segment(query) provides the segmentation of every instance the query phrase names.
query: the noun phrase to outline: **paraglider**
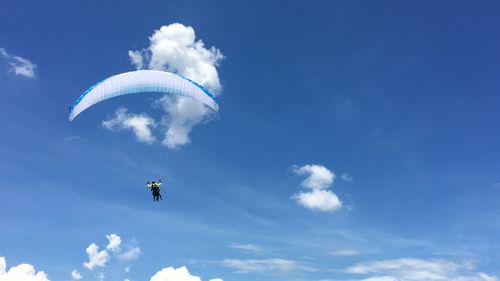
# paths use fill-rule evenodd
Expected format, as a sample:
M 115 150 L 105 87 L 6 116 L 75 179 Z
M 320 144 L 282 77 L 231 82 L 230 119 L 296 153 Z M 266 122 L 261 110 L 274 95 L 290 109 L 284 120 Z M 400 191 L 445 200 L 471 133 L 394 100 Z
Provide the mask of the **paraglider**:
M 159 179 L 159 182 L 152 181 L 151 184 L 148 180 L 147 185 L 147 187 L 150 188 L 153 196 L 153 200 L 156 201 L 162 200 L 162 196 L 161 195 L 160 190 L 162 183 L 161 179 Z
M 72 121 L 82 112 L 93 105 L 105 100 L 115 97 L 129 94 L 142 93 L 162 93 L 174 95 L 186 96 L 194 99 L 206 105 L 215 111 L 219 111 L 215 96 L 211 94 L 208 90 L 196 82 L 184 77 L 170 72 L 154 70 L 139 70 L 125 73 L 112 76 L 96 84 L 84 92 L 73 104 L 70 108 L 70 113 L 69 120 Z
M 162 93 L 172 95 L 185 96 L 193 99 L 209 107 L 214 111 L 218 111 L 218 106 L 215 96 L 210 93 L 206 88 L 194 81 L 174 73 L 164 71 L 152 70 L 139 70 L 118 74 L 110 77 L 94 85 L 84 92 L 73 104 L 70 108 L 69 120 L 72 121 L 81 113 L 90 107 L 100 102 L 111 98 L 130 94 L 147 93 Z M 159 182 L 147 182 L 147 187 L 151 189 L 154 201 L 162 200 L 160 189 L 162 183 L 160 178 Z

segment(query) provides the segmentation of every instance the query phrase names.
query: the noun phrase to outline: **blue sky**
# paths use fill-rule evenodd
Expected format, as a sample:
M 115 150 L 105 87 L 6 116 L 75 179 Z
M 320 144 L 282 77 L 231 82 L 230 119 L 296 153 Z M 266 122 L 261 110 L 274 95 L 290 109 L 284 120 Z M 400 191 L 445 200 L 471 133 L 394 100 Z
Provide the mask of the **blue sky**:
M 3 123 L 0 146 L 0 257 L 5 257 L 7 269 L 25 262 L 46 273 L 49 280 L 71 280 L 71 271 L 76 270 L 87 280 L 98 280 L 101 272 L 107 280 L 147 280 L 162 269 L 187 267 L 191 276 L 177 277 L 176 281 L 197 281 L 190 278 L 248 281 L 255 280 L 457 280 L 488 281 L 500 279 L 500 174 L 499 85 L 500 62 L 499 3 L 490 1 L 320 1 L 46 1 L 19 0 L 3 2 L 0 17 L 0 116 Z M 163 135 L 176 117 L 157 104 L 162 95 L 137 95 L 112 99 L 87 110 L 73 122 L 68 122 L 68 107 L 89 86 L 111 75 L 135 69 L 128 52 L 142 50 L 145 55 L 154 53 L 149 38 L 160 28 L 174 23 L 192 28 L 208 52 L 212 46 L 224 55 L 216 66 L 220 111 L 194 123 L 188 142 L 170 148 L 162 144 Z M 157 121 L 152 131 L 156 141 L 149 144 L 139 141 L 129 129 L 108 130 L 101 122 L 115 118 L 118 107 Z M 303 205 L 296 195 L 317 190 L 336 196 L 342 202 L 333 209 Z M 90 260 L 86 250 L 93 242 L 108 254 L 107 262 L 90 270 L 82 264 Z M 144 183 L 159 176 L 164 180 L 163 201 L 154 204 Z M 110 233 L 121 236 L 120 248 L 106 249 Z M 130 249 L 140 249 L 140 255 L 123 257 Z M 157 275 L 155 280 L 168 280 L 169 270 Z M 302 181 L 312 177 L 320 180 L 311 186 Z M 0 280 L 19 280 L 4 272 Z M 166 57 L 165 65 L 184 64 Z M 325 167 L 319 174 L 310 167 Z

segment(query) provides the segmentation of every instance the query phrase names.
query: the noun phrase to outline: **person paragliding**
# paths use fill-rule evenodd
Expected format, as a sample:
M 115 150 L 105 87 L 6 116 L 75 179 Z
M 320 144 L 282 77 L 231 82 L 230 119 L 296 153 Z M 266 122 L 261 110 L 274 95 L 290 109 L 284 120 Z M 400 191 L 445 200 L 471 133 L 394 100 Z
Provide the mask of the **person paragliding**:
M 147 187 L 150 188 L 153 196 L 153 200 L 156 201 L 162 200 L 162 197 L 160 192 L 160 188 L 162 184 L 162 182 L 160 178 L 158 182 L 152 181 L 151 184 L 148 180 L 147 185 Z
M 132 94 L 138 94 L 157 93 L 178 96 L 188 97 L 206 106 L 214 111 L 218 111 L 219 107 L 216 97 L 206 88 L 200 84 L 186 77 L 171 72 L 154 70 L 137 70 L 118 74 L 107 78 L 89 88 L 79 96 L 69 108 L 70 111 L 69 120 L 72 121 L 84 111 L 96 104 L 112 98 Z M 162 183 L 160 178 L 159 182 L 147 182 L 147 187 L 151 189 L 154 201 L 162 200 L 160 189 Z

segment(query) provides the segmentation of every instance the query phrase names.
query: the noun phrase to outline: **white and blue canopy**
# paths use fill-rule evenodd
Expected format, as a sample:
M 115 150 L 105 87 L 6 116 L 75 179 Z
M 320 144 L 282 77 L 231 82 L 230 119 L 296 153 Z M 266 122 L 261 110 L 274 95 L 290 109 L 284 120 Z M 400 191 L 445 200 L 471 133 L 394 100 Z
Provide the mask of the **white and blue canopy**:
M 71 121 L 82 112 L 93 105 L 102 101 L 115 97 L 129 94 L 140 93 L 163 93 L 190 97 L 208 106 L 218 112 L 218 105 L 215 97 L 207 89 L 195 82 L 189 79 L 173 73 L 163 71 L 151 70 L 139 70 L 125 73 L 112 76 L 98 83 L 87 90 L 78 98 L 70 108 L 70 113 L 69 120 Z

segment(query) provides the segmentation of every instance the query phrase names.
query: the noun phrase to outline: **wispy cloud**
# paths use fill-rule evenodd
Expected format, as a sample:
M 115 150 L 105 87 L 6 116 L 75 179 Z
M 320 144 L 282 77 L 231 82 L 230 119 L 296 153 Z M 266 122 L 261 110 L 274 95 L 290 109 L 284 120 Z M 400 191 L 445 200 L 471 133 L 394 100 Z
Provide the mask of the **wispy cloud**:
M 66 136 L 68 137 L 64 137 L 63 140 L 63 141 L 68 142 L 75 141 L 79 141 L 83 139 L 79 136 Z
M 291 260 L 276 258 L 272 258 L 270 259 L 224 259 L 222 262 L 223 266 L 235 269 L 237 273 L 267 272 L 276 273 L 288 273 L 302 271 L 316 271 L 316 269 L 302 262 Z
M 8 63 L 9 67 L 9 71 L 21 76 L 29 78 L 35 78 L 35 73 L 36 65 L 28 59 L 18 56 L 10 54 L 3 48 L 0 48 L 0 57 L 4 59 Z
M 140 248 L 135 246 L 136 247 L 131 247 L 127 250 L 119 254 L 118 256 L 120 259 L 127 260 L 127 261 L 134 260 L 138 258 L 141 252 L 141 250 Z
M 360 253 L 357 251 L 353 250 L 343 249 L 344 250 L 339 250 L 327 253 L 330 255 L 335 256 L 358 256 Z
M 328 190 L 335 180 L 335 174 L 324 166 L 311 164 L 312 165 L 305 165 L 301 167 L 296 167 L 292 170 L 298 175 L 307 175 L 306 179 L 300 184 L 309 190 L 300 192 L 293 195 L 292 199 L 296 200 L 298 204 L 310 210 L 326 212 L 332 212 L 342 208 L 342 203 L 336 194 L 330 190 Z
M 346 182 L 353 182 L 354 179 L 352 175 L 345 173 L 341 175 L 341 179 Z
M 248 252 L 251 252 L 257 254 L 262 254 L 267 252 L 267 250 L 258 245 L 250 244 L 232 243 L 234 244 L 230 244 L 229 247 L 232 248 Z
M 481 272 L 475 272 L 473 263 L 467 262 L 455 262 L 447 260 L 437 259 L 428 260 L 408 258 L 400 258 L 402 259 L 384 260 L 378 260 L 369 262 L 359 263 L 351 267 L 345 269 L 346 273 L 365 275 L 369 275 L 369 277 L 361 280 L 396 280 L 415 281 L 434 280 L 461 281 L 465 280 L 470 281 L 497 281 L 498 277 Z

